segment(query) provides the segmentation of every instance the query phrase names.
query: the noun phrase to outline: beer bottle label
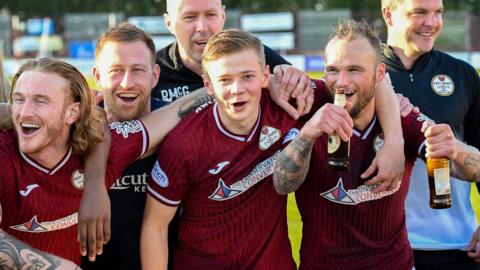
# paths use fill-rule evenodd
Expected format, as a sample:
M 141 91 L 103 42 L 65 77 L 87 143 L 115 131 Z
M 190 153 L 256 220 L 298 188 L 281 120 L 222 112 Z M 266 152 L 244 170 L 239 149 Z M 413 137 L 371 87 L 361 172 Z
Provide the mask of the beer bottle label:
M 444 168 L 440 168 L 434 169 L 434 173 L 435 191 L 436 195 L 446 195 L 450 194 L 450 171 L 448 167 Z
M 328 154 L 330 154 L 334 153 L 339 149 L 341 142 L 341 140 L 339 136 L 335 134 L 333 134 L 328 136 Z
M 335 94 L 334 101 L 334 105 L 340 106 L 341 107 L 345 107 L 346 101 L 346 95 L 344 94 Z

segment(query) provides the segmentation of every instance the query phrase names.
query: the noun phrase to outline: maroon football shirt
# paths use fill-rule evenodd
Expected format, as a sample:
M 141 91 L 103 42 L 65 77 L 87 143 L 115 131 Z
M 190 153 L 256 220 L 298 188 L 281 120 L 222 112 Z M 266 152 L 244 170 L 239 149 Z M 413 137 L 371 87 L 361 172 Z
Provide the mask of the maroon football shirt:
M 168 135 L 159 150 L 158 161 L 152 171 L 147 187 L 149 194 L 163 204 L 170 206 L 176 206 L 182 203 L 182 214 L 179 227 L 179 238 L 174 255 L 173 269 L 295 269 L 287 231 L 286 214 L 286 196 L 276 194 L 272 184 L 273 165 L 281 150 L 299 131 L 293 126 L 297 123 L 281 109 L 274 105 L 268 96 L 264 94 L 261 100 L 261 110 L 256 123 L 249 134 L 245 136 L 230 133 L 221 123 L 216 103 L 188 116 Z
M 52 168 L 46 168 L 37 163 L 33 159 L 19 151 L 15 131 L 0 131 L 0 138 L 0 199 L 0 203 L 3 211 L 1 223 L 1 228 L 11 235 L 37 249 L 54 254 L 80 264 L 80 256 L 79 244 L 77 240 L 77 213 L 82 193 L 83 183 L 83 161 L 81 156 L 71 154 L 71 149 L 60 162 Z M 115 122 L 110 125 L 112 137 L 111 147 L 108 164 L 106 186 L 110 187 L 117 177 L 121 175 L 125 167 L 142 155 L 148 147 L 148 135 L 140 121 L 130 121 L 128 122 Z
M 421 115 L 413 114 L 401 119 L 405 144 L 406 164 L 402 182 L 399 188 L 391 192 L 383 192 L 379 194 L 373 194 L 370 187 L 366 186 L 360 176 L 370 165 L 377 151 L 383 144 L 383 135 L 379 124 L 375 117 L 363 133 L 355 129 L 350 144 L 350 170 L 346 172 L 333 172 L 327 166 L 327 136 L 320 137 L 315 143 L 308 175 L 305 181 L 296 192 L 296 199 L 303 222 L 303 235 L 300 254 L 300 269 L 346 269 L 350 270 L 363 269 L 375 270 L 386 269 L 411 269 L 413 265 L 413 255 L 407 237 L 405 222 L 404 202 L 408 189 L 410 173 L 416 158 L 423 149 L 424 135 L 420 130 L 424 119 Z

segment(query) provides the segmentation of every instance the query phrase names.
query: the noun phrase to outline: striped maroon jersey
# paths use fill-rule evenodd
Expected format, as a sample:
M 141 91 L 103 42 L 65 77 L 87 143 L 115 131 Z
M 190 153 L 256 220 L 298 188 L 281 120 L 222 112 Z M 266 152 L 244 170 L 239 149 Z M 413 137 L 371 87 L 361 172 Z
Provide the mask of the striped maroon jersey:
M 9 234 L 37 249 L 48 252 L 80 264 L 81 255 L 77 238 L 77 215 L 83 188 L 83 159 L 78 155 L 73 155 L 70 149 L 58 164 L 52 168 L 46 168 L 37 163 L 34 159 L 19 151 L 17 138 L 14 131 L 0 131 L 0 195 L 0 204 L 2 208 L 1 228 Z M 131 121 L 110 124 L 112 138 L 108 164 L 106 186 L 110 187 L 121 174 L 126 166 L 142 155 L 148 146 L 148 135 L 140 121 Z
M 273 165 L 281 150 L 287 142 L 296 136 L 298 129 L 294 128 L 296 121 L 289 117 L 284 111 L 273 104 L 269 97 L 264 94 L 261 100 L 260 112 L 255 125 L 247 136 L 231 134 L 221 123 L 216 102 L 188 116 L 167 136 L 159 150 L 158 160 L 153 169 L 147 187 L 149 194 L 163 204 L 170 206 L 178 206 L 181 202 L 183 212 L 180 220 L 178 241 L 174 254 L 173 269 L 295 269 L 287 232 L 286 213 L 286 196 L 276 194 L 272 184 Z
M 296 199 L 303 222 L 303 234 L 300 255 L 300 269 L 328 269 L 351 270 L 366 269 L 370 270 L 383 269 L 396 270 L 413 269 L 413 255 L 407 237 L 405 222 L 404 202 L 408 189 L 410 173 L 416 157 L 423 151 L 424 135 L 420 130 L 424 119 L 421 115 L 411 113 L 408 117 L 402 118 L 402 124 L 405 143 L 405 151 L 406 161 L 402 184 L 395 191 L 386 191 L 375 194 L 371 192 L 371 187 L 363 184 L 365 181 L 360 176 L 370 165 L 376 153 L 383 144 L 383 135 L 379 124 L 375 117 L 365 131 L 361 132 L 354 129 L 350 142 L 350 169 L 346 172 L 337 172 L 330 170 L 327 166 L 327 136 L 320 137 L 314 145 L 309 172 L 305 181 L 296 192 Z

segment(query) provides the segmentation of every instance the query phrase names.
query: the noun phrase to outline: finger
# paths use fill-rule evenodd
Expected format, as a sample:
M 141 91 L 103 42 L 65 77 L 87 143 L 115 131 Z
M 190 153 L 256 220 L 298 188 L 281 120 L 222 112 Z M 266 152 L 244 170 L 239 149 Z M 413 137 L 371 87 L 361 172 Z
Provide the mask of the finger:
M 104 240 L 104 244 L 106 244 L 110 241 L 111 237 L 111 229 L 110 216 L 103 221 Z
M 422 125 L 421 131 L 423 132 L 425 136 L 427 136 L 427 132 L 431 132 L 429 131 L 429 127 L 433 125 L 430 121 L 424 121 Z
M 295 72 L 293 72 L 289 82 L 291 89 L 292 87 L 291 97 L 294 98 L 301 95 L 301 93 L 303 90 L 305 86 L 305 80 L 302 81 L 302 77 L 299 71 Z
M 419 107 L 415 106 L 413 110 L 413 112 L 418 114 L 419 112 L 420 114 L 420 110 Z
M 361 178 L 364 179 L 366 179 L 370 177 L 376 171 L 377 167 L 377 165 L 376 158 L 375 158 L 367 169 L 361 174 Z M 374 182 L 370 182 L 374 179 L 370 179 L 372 180 L 366 182 L 366 184 L 372 185 L 373 184 L 377 184 Z
M 96 255 L 100 255 L 103 253 L 104 237 L 103 222 L 97 222 L 96 233 Z
M 84 222 L 79 222 L 78 225 L 78 238 L 80 246 L 80 252 L 82 256 L 86 256 L 87 254 L 87 227 Z
M 390 184 L 389 182 L 385 181 L 381 181 L 381 178 L 377 176 L 375 176 L 370 180 L 365 183 L 365 184 L 370 185 L 375 188 L 371 189 L 373 193 L 377 193 L 382 192 L 386 190 Z M 374 182 L 376 184 L 370 184 L 370 182 Z
M 402 117 L 405 117 L 411 113 L 414 108 L 412 104 L 409 103 L 407 104 L 401 108 L 400 113 Z
M 95 261 L 96 255 L 96 226 L 94 222 L 88 224 L 88 256 L 90 261 Z
M 291 92 L 293 89 L 290 85 L 291 76 L 292 76 L 291 72 L 284 72 L 283 75 L 281 83 L 282 87 L 282 89 L 284 89 L 282 97 L 289 100 Z
M 477 249 L 478 241 L 476 235 L 474 234 L 471 238 L 470 242 L 469 243 L 466 248 L 466 251 L 472 252 L 476 250 Z
M 306 104 L 306 100 L 300 95 L 298 97 L 297 95 L 296 101 L 297 105 L 297 109 L 298 115 L 303 115 L 304 113 L 305 108 Z
M 278 106 L 279 106 L 284 110 L 294 119 L 298 119 L 299 117 L 299 113 L 298 113 L 296 108 L 290 104 L 290 103 L 283 99 L 280 99 L 278 102 Z
M 306 104 L 304 112 L 304 115 L 309 114 L 313 106 L 314 100 L 313 88 L 312 91 L 306 97 Z

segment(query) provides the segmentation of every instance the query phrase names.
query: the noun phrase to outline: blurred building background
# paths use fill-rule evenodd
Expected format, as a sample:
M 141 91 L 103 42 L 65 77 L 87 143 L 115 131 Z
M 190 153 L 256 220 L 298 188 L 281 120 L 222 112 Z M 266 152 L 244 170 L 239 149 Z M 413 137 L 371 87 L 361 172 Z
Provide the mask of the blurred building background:
M 18 59 L 52 55 L 66 58 L 89 71 L 96 40 L 99 34 L 123 21 L 130 21 L 152 35 L 157 47 L 161 48 L 173 40 L 164 24 L 165 0 L 51 0 L 47 2 L 40 0 L 0 0 L 0 54 L 7 58 L 6 64 L 11 63 L 8 59 Z M 386 29 L 381 17 L 380 0 L 228 0 L 222 1 L 227 7 L 227 17 L 226 28 L 241 28 L 255 33 L 269 46 L 290 58 L 293 63 L 310 71 L 323 70 L 322 52 L 331 29 L 339 18 L 347 18 L 364 19 L 372 25 L 384 40 L 386 36 Z M 437 43 L 437 48 L 448 51 L 480 68 L 480 0 L 444 0 L 445 10 L 444 17 L 444 29 Z M 10 74 L 15 67 L 6 66 L 6 71 Z

